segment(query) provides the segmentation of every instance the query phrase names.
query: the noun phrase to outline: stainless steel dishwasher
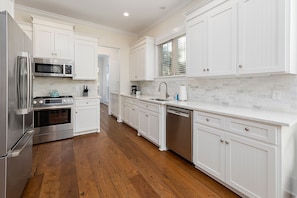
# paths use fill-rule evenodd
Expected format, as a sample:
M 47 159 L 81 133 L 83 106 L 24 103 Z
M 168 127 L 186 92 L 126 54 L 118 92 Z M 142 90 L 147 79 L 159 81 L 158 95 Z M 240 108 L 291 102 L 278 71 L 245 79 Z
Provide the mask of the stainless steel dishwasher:
M 166 147 L 189 161 L 192 162 L 192 123 L 193 111 L 191 110 L 180 108 L 175 107 L 171 106 L 167 106 L 166 121 Z

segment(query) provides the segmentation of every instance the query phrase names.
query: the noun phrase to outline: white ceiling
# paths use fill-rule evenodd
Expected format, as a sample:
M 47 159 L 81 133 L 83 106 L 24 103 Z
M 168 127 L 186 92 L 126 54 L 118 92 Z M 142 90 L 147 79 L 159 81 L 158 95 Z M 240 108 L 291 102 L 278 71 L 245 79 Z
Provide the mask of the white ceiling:
M 15 0 L 15 3 L 21 5 L 65 16 L 87 21 L 132 33 L 136 34 L 145 30 L 165 17 L 189 3 L 192 0 Z M 123 12 L 129 12 L 131 16 L 127 17 L 123 16 Z M 167 9 L 160 9 L 163 5 Z

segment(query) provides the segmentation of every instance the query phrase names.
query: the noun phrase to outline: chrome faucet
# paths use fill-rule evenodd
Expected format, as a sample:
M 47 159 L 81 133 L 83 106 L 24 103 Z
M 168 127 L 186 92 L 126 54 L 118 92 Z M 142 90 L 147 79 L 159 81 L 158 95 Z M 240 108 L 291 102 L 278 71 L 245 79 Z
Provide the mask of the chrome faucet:
M 160 90 L 161 84 L 165 84 L 166 92 L 166 100 L 169 96 L 167 88 L 167 83 L 165 82 L 161 82 L 159 85 L 158 91 L 160 92 Z

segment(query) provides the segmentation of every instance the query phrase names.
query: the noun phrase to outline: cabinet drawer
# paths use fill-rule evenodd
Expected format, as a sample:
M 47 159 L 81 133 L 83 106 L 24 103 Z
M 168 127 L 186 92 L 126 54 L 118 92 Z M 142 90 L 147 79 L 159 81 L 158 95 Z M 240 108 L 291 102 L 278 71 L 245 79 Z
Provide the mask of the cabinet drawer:
M 235 133 L 244 136 L 270 143 L 275 144 L 277 144 L 277 135 L 278 127 L 275 126 L 262 123 L 255 122 L 244 120 L 232 118 L 226 118 L 226 122 L 225 126 L 227 131 Z
M 98 99 L 87 99 L 83 100 L 75 100 L 75 105 L 78 106 L 98 106 L 100 102 L 99 101 Z
M 138 107 L 141 108 L 142 108 L 155 112 L 159 113 L 160 110 L 159 105 L 147 102 L 139 101 L 138 103 Z
M 206 113 L 202 112 L 194 111 L 194 122 L 197 123 L 212 127 L 222 129 L 223 131 L 224 127 L 224 122 L 225 118 L 221 116 L 213 114 Z
M 137 105 L 138 101 L 137 99 L 126 97 L 122 97 L 122 102 L 134 105 Z

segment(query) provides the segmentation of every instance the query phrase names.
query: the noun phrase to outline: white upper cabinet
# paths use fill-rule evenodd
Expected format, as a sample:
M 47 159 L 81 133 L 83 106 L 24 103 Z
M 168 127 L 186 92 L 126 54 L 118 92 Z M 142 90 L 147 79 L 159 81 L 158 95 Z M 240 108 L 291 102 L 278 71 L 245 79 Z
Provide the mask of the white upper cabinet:
M 34 57 L 45 58 L 53 58 L 73 60 L 73 26 L 61 24 L 58 24 L 41 19 L 35 18 L 33 16 L 33 49 Z
M 207 66 L 207 20 L 205 15 L 202 15 L 192 20 L 191 22 L 187 23 L 187 68 L 186 72 L 188 77 L 192 77 L 199 76 L 206 74 L 205 69 Z
M 83 36 L 79 35 L 75 35 L 74 54 L 74 75 L 73 79 L 78 80 L 96 80 L 97 78 L 97 38 Z
M 133 45 L 130 48 L 130 81 L 138 81 L 153 80 L 154 78 L 154 39 L 150 37 L 144 37 L 144 38 L 138 41 Z
M 238 72 L 241 74 L 273 72 L 286 72 L 285 53 L 285 12 L 285 0 L 240 0 L 238 3 L 238 49 L 239 54 Z
M 235 43 L 236 39 L 236 14 L 235 5 L 230 2 L 227 2 L 215 8 L 192 19 L 192 18 L 187 21 L 188 56 L 187 77 L 204 76 L 231 75 L 236 73 L 236 47 Z
M 214 0 L 204 6 L 193 12 L 188 14 L 186 19 L 188 43 L 187 56 L 187 76 L 191 77 L 208 76 L 224 76 L 247 75 L 251 76 L 259 74 L 269 74 L 296 73 L 297 65 L 296 57 L 297 41 L 297 25 L 296 21 L 297 3 L 293 0 L 228 0 Z

